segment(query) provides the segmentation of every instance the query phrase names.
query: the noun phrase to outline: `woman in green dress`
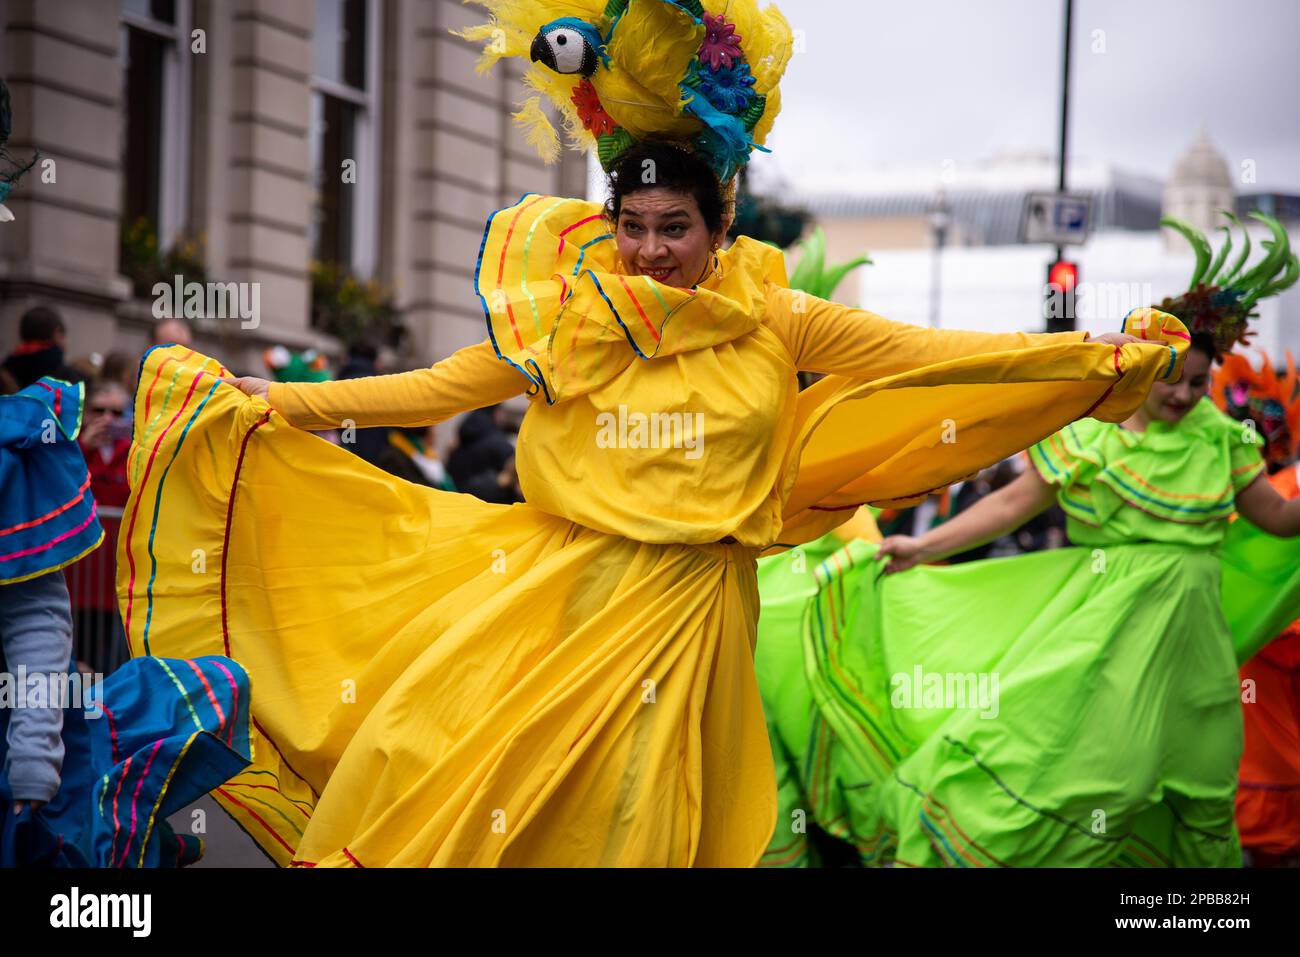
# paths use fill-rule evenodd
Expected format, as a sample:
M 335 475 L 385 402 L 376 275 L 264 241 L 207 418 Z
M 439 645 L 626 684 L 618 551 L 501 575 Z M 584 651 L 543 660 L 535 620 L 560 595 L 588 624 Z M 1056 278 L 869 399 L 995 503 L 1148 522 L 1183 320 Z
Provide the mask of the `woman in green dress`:
M 1231 310 L 1197 311 L 1209 298 L 1199 276 L 1190 294 L 1161 306 L 1196 330 L 1179 384 L 1155 386 L 1142 408 L 1122 425 L 1083 419 L 1030 449 L 1031 466 L 1016 481 L 922 537 L 891 536 L 877 546 L 855 541 L 798 576 L 798 553 L 771 558 L 760 574 L 764 596 L 758 669 L 778 764 L 783 813 L 764 864 L 808 863 L 810 822 L 854 845 L 862 862 L 920 866 L 1100 866 L 1108 864 L 1234 866 L 1241 860 L 1232 814 L 1242 736 L 1237 657 L 1300 610 L 1300 547 L 1280 539 L 1300 535 L 1300 506 L 1279 496 L 1267 481 L 1255 436 L 1206 400 L 1213 360 L 1240 338 L 1254 298 L 1237 294 Z M 1073 549 L 900 573 L 994 539 L 1046 510 L 1056 500 L 1066 512 Z M 1232 554 L 1273 564 L 1263 576 L 1220 555 L 1234 512 L 1263 531 L 1231 531 L 1252 546 Z M 1272 272 L 1255 293 L 1285 280 L 1295 268 L 1291 257 L 1280 280 Z M 1229 568 L 1234 594 L 1219 596 Z

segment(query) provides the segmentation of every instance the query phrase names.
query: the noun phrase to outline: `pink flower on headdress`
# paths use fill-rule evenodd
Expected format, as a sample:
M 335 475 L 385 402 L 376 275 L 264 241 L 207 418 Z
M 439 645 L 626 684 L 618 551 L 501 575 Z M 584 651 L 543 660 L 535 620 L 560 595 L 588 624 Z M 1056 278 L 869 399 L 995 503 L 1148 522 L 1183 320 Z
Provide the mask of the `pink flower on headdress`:
M 703 18 L 707 31 L 699 50 L 699 58 L 715 71 L 722 67 L 729 68 L 742 57 L 740 42 L 743 38 L 735 34 L 735 26 L 727 21 L 723 14 L 715 15 L 705 13 Z

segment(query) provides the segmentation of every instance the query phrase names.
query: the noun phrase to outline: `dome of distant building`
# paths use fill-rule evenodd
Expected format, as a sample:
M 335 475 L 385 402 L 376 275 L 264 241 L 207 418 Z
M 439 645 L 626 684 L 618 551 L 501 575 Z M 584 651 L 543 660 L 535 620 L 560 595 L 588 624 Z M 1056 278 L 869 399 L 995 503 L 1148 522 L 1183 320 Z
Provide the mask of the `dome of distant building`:
M 1209 232 L 1222 222 L 1218 209 L 1234 209 L 1235 192 L 1227 161 L 1212 143 L 1206 131 L 1202 130 L 1187 151 L 1177 160 L 1164 190 L 1162 207 L 1164 214 L 1186 221 L 1203 232 Z M 1167 230 L 1167 243 L 1171 249 L 1187 243 L 1178 234 Z
M 1168 184 L 1172 187 L 1188 187 L 1192 186 L 1213 187 L 1232 189 L 1232 182 L 1227 162 L 1214 146 L 1205 130 L 1202 130 L 1192 145 L 1176 162 Z

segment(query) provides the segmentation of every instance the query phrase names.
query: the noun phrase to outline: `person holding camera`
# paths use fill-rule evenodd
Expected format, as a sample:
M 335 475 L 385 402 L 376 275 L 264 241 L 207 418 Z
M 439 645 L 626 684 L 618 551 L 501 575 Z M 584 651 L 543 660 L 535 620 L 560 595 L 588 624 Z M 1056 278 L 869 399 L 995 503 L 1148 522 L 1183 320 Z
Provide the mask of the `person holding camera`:
M 104 545 L 67 569 L 67 577 L 75 621 L 76 659 L 80 666 L 105 674 L 110 673 L 123 663 L 128 656 L 117 607 L 115 588 L 115 567 L 116 545 L 123 507 L 129 495 L 127 467 L 131 443 L 130 399 L 125 387 L 117 380 L 100 378 L 88 387 L 82 428 L 78 440 L 89 471 L 90 488 L 105 535 Z

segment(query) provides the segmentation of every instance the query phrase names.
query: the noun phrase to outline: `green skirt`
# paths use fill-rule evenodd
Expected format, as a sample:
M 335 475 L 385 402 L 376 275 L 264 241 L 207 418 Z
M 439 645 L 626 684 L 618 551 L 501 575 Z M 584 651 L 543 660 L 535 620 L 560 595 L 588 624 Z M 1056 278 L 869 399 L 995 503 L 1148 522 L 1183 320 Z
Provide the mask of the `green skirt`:
M 836 551 L 828 540 L 760 562 L 761 615 L 756 663 L 779 773 L 781 816 L 763 864 L 774 866 L 816 863 L 807 835 L 813 825 L 855 846 L 863 863 L 908 866 L 1237 866 L 1241 856 L 1232 817 L 1242 726 L 1236 664 L 1300 611 L 1300 549 L 1236 522 L 1223 553 L 1156 543 L 1068 549 L 879 577 L 874 545 L 856 542 Z M 1220 575 L 1232 582 L 1220 599 Z

